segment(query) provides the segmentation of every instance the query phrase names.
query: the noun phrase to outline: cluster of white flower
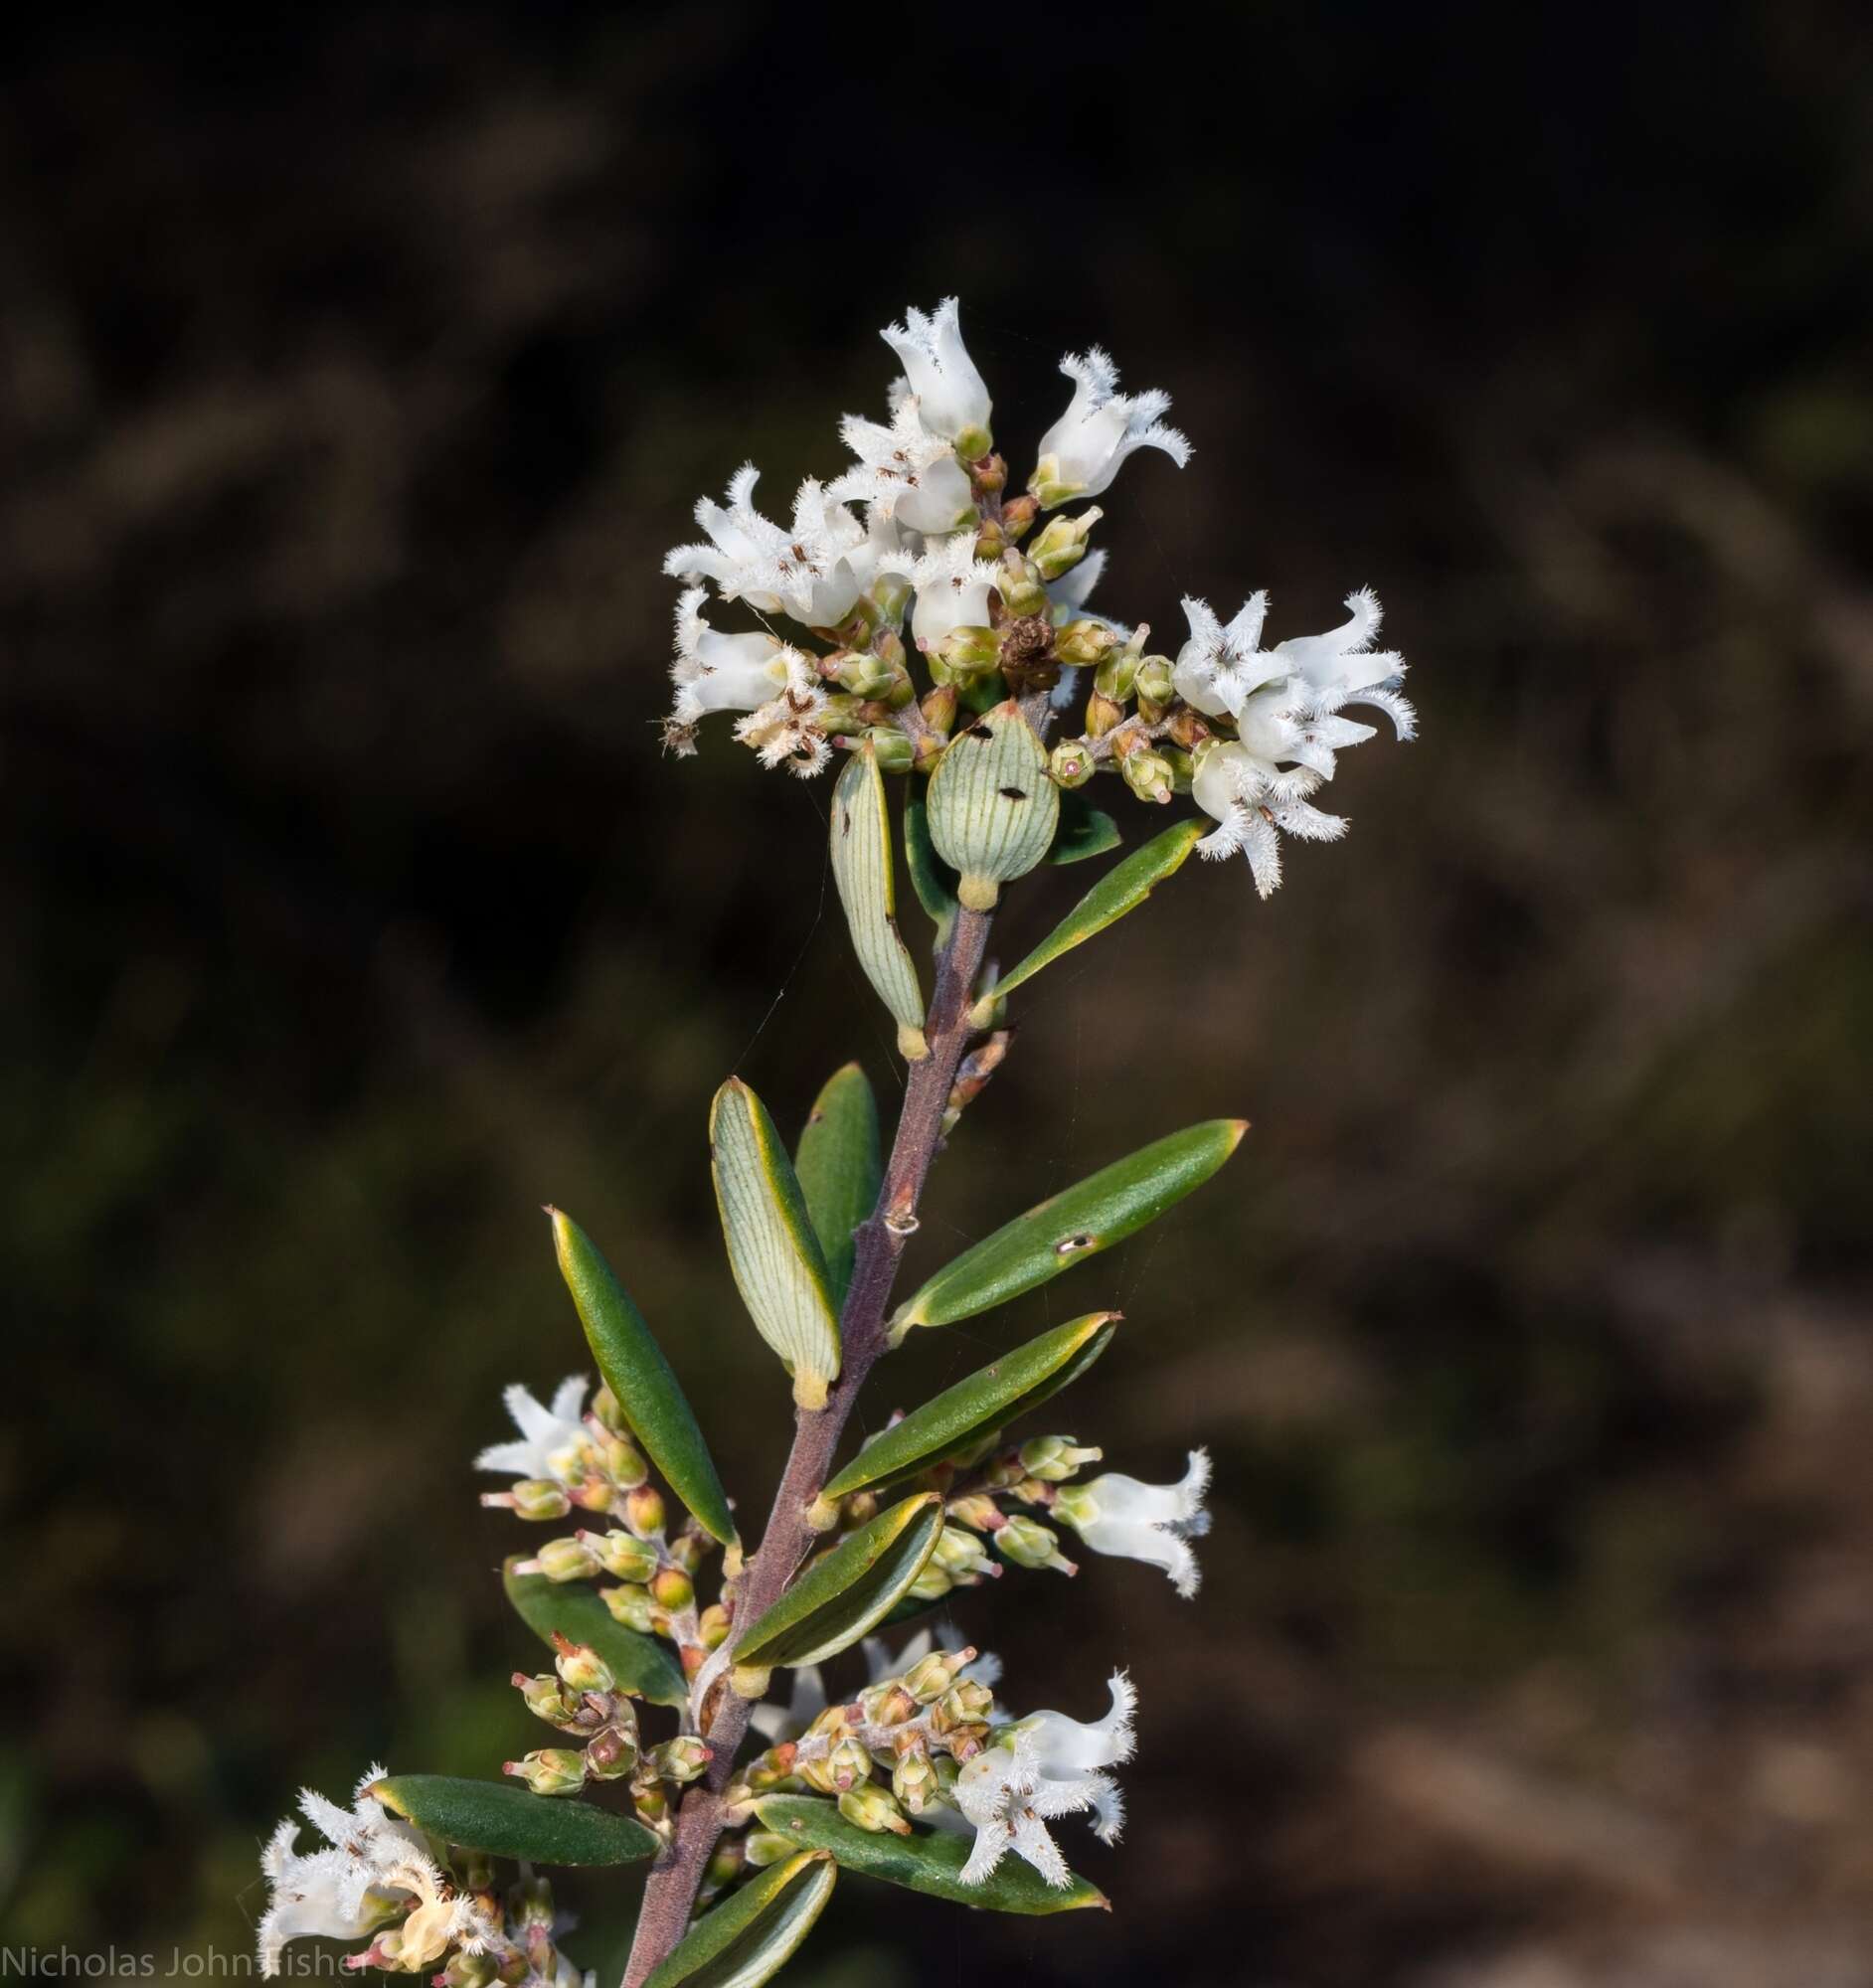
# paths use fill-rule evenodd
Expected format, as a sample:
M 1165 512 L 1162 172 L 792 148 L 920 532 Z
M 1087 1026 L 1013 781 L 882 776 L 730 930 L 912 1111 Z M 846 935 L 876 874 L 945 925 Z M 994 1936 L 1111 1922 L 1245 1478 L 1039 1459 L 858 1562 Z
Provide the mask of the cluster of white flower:
M 1186 791 L 1219 825 L 1198 847 L 1207 858 L 1243 853 L 1265 898 L 1280 882 L 1279 834 L 1333 841 L 1347 825 L 1311 800 L 1334 773 L 1336 752 L 1376 735 L 1340 712 L 1357 703 L 1387 712 L 1401 740 L 1414 735 L 1401 657 L 1373 649 L 1381 611 L 1370 589 L 1349 596 L 1350 621 L 1332 632 L 1260 647 L 1269 596 L 1258 591 L 1226 627 L 1203 599 L 1183 600 L 1191 634 L 1175 659 L 1142 653 L 1149 626 L 1133 629 L 1088 606 L 1107 558 L 1085 542 L 1101 510 L 1059 515 L 1023 550 L 1039 514 L 1105 493 L 1129 455 L 1153 447 L 1183 466 L 1191 454 L 1161 392 L 1122 396 L 1111 358 L 1096 347 L 1061 362 L 1074 388 L 1068 408 L 1043 436 L 1024 495 L 1006 495 L 1007 467 L 992 447 L 990 393 L 962 341 L 955 298 L 929 315 L 913 309 L 881 334 L 902 365 L 887 424 L 847 415 L 840 432 L 856 463 L 827 482 L 803 481 L 786 528 L 755 510 L 753 464 L 737 473 L 723 505 L 704 499 L 696 514 L 706 538 L 671 552 L 665 571 L 688 584 L 678 604 L 674 707 L 664 733 L 673 750 L 692 752 L 698 724 L 713 711 L 736 713 L 735 735 L 767 764 L 811 776 L 841 747 L 871 742 L 885 770 L 932 772 L 957 723 L 958 692 L 965 692 L 961 723 L 995 697 L 1049 690 L 1053 712 L 1066 713 L 1085 664 L 1098 671 L 1082 737 L 1061 739 L 1049 768 L 1063 788 L 1116 771 L 1142 800 L 1160 803 Z M 716 630 L 703 614 L 711 584 L 719 600 L 797 623 L 795 632 Z M 915 654 L 929 671 L 928 691 L 908 668 Z

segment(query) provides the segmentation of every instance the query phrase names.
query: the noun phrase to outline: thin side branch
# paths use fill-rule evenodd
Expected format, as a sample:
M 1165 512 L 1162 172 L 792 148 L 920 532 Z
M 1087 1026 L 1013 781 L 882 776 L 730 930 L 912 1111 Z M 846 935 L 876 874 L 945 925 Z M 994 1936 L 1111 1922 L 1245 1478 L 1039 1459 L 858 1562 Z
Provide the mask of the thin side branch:
M 817 1539 L 806 1516 L 827 1478 L 853 1405 L 883 1347 L 890 1299 L 904 1245 L 916 1228 L 920 1195 L 938 1145 L 947 1098 L 971 1031 L 967 1018 L 991 920 L 990 914 L 959 909 L 939 960 L 925 1029 L 930 1055 L 912 1066 L 877 1208 L 857 1232 L 854 1270 L 841 1318 L 842 1371 L 821 1411 L 796 1410 L 796 1433 L 759 1551 L 747 1569 L 736 1609 L 738 1628 L 756 1619 L 783 1593 Z M 725 1686 L 706 1710 L 705 1735 L 715 1752 L 708 1772 L 685 1796 L 671 1847 L 650 1871 L 622 1988 L 638 1988 L 686 1932 L 698 1891 L 721 1830 L 721 1795 L 732 1774 L 753 1707 Z

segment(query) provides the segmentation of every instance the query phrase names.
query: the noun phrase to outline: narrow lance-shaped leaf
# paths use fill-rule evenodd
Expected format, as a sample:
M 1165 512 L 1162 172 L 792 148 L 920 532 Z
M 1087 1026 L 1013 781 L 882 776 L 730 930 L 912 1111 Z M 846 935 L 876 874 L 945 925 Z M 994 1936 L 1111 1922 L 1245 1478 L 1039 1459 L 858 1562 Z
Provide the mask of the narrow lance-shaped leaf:
M 840 1816 L 836 1802 L 811 1796 L 775 1795 L 757 1800 L 755 1807 L 763 1826 L 807 1849 L 829 1850 L 844 1869 L 939 1899 L 986 1909 L 1025 1914 L 1049 1914 L 1086 1907 L 1107 1907 L 1108 1902 L 1096 1888 L 1076 1875 L 1065 1888 L 1055 1888 L 1019 1858 L 1005 1857 L 981 1885 L 963 1885 L 960 1875 L 971 1849 L 969 1836 L 945 1830 L 917 1830 L 909 1837 L 863 1830 Z
M 907 864 L 920 905 L 936 925 L 936 945 L 945 943 L 957 910 L 958 878 L 937 854 L 930 835 L 927 794 L 915 787 L 905 803 L 904 834 Z
M 1114 865 L 1040 944 L 997 982 L 993 995 L 997 1001 L 1067 952 L 1085 942 L 1145 902 L 1155 887 L 1182 865 L 1204 832 L 1205 822 L 1193 819 L 1180 821 Z M 987 1005 L 984 1001 L 970 1017 L 977 1027 L 987 1026 Z
M 1059 811 L 1059 790 L 1049 775 L 1042 743 L 1014 699 L 1006 700 L 954 735 L 930 782 L 930 831 L 936 851 L 959 873 L 958 901 L 971 910 L 986 911 L 998 902 L 1000 885 L 1027 873 L 1043 859 L 1054 837 Z
M 564 1212 L 549 1208 L 559 1265 L 571 1293 L 601 1376 L 635 1436 L 677 1496 L 708 1532 L 725 1545 L 737 1537 L 731 1507 L 690 1405 L 645 1320 L 590 1237 Z
M 721 1219 L 734 1279 L 755 1324 L 792 1378 L 795 1402 L 813 1411 L 824 1408 L 829 1384 L 840 1372 L 840 1342 L 828 1270 L 792 1166 L 762 1100 L 738 1078 L 731 1078 L 715 1095 L 710 1122 L 712 1168 Z
M 556 1634 L 594 1649 L 617 1677 L 622 1688 L 655 1704 L 679 1708 L 687 1703 L 687 1682 L 669 1643 L 633 1630 L 614 1619 L 596 1589 L 581 1581 L 556 1582 L 543 1574 L 520 1574 L 515 1572 L 519 1557 L 510 1557 L 503 1566 L 503 1585 L 507 1598 L 524 1623 L 550 1648 Z
M 925 1283 L 893 1316 L 890 1339 L 896 1345 L 911 1327 L 944 1325 L 972 1315 L 1043 1284 L 1081 1260 L 1123 1241 L 1210 1178 L 1232 1154 L 1248 1126 L 1245 1120 L 1223 1119 L 1202 1122 L 1159 1140 L 1038 1205 L 969 1248 Z
M 456 1846 L 498 1856 L 561 1866 L 605 1866 L 651 1857 L 662 1847 L 659 1838 L 636 1821 L 579 1800 L 537 1795 L 512 1783 L 423 1774 L 391 1776 L 372 1784 L 371 1792 L 420 1828 Z
M 882 1432 L 825 1486 L 824 1496 L 833 1498 L 895 1482 L 954 1455 L 1031 1411 L 1080 1377 L 1104 1353 L 1121 1316 L 1114 1312 L 1097 1312 L 1047 1332 L 951 1387 Z
M 796 1177 L 826 1263 L 834 1307 L 842 1306 L 853 1268 L 856 1230 L 875 1210 L 883 1175 L 878 1112 L 872 1088 L 858 1063 L 850 1063 L 834 1074 L 818 1094 L 800 1137 L 795 1158 Z
M 1048 862 L 1056 866 L 1067 866 L 1101 854 L 1119 845 L 1122 839 L 1118 826 L 1110 815 L 1091 805 L 1082 794 L 1069 790 L 1061 794 L 1059 827 L 1048 853 Z
M 776 1665 L 799 1666 L 822 1661 L 862 1638 L 892 1609 L 921 1574 L 943 1529 L 942 1501 L 935 1493 L 922 1493 L 900 1502 L 856 1530 L 798 1576 L 793 1583 L 735 1643 L 736 1662 L 762 1669 Z
M 762 1988 L 797 1950 L 831 1895 L 838 1867 L 826 1850 L 805 1851 L 759 1873 L 700 1919 L 647 1979 L 643 1988 Z
M 899 1051 L 911 1062 L 930 1054 L 923 1030 L 924 1002 L 917 971 L 897 924 L 890 822 L 883 780 L 869 740 L 847 759 L 835 786 L 830 821 L 830 855 L 835 884 L 846 915 L 856 957 L 875 991 L 898 1024 Z

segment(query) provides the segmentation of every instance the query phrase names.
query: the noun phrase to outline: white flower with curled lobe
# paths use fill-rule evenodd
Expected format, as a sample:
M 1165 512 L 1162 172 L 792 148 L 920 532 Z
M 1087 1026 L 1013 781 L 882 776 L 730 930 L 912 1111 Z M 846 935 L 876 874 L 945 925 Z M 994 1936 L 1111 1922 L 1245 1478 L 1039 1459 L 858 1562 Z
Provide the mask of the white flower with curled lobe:
M 1120 1671 L 1109 1679 L 1111 1706 L 1104 1719 L 1088 1725 L 1048 1710 L 997 1731 L 988 1746 L 964 1764 L 955 1780 L 953 1803 L 975 1830 L 975 1843 L 959 1877 L 964 1885 L 981 1885 L 1010 1851 L 1027 1861 L 1053 1887 L 1066 1889 L 1073 1874 L 1046 1826 L 1048 1820 L 1091 1810 L 1096 1833 L 1104 1842 L 1115 1842 L 1123 1825 L 1123 1800 L 1107 1769 L 1131 1758 L 1136 1691 Z
M 804 700 L 817 693 L 817 679 L 809 657 L 766 631 L 726 632 L 713 629 L 701 612 L 707 591 L 697 586 L 682 594 L 676 609 L 676 659 L 670 671 L 676 695 L 666 738 L 679 754 L 694 749 L 690 735 L 702 718 L 714 712 L 751 712 L 789 692 Z
M 261 1975 L 277 1975 L 284 1944 L 298 1937 L 360 1938 L 384 1925 L 418 1890 L 408 1881 L 415 1859 L 430 1869 L 421 1833 L 392 1815 L 370 1791 L 385 1770 L 374 1764 L 359 1783 L 349 1812 L 311 1789 L 301 1790 L 300 1809 L 328 1846 L 304 1854 L 297 1849 L 300 1824 L 290 1817 L 281 1822 L 261 1854 L 261 1868 L 271 1895 L 256 1932 Z
M 965 349 L 959 326 L 957 297 L 946 298 L 928 316 L 915 308 L 907 309 L 904 322 L 887 327 L 880 334 L 899 359 L 922 425 L 933 434 L 942 437 L 970 461 L 987 454 L 993 442 L 988 426 L 992 404 L 984 381 Z
M 696 505 L 695 516 L 708 541 L 676 547 L 665 559 L 664 574 L 691 582 L 704 579 L 713 582 L 723 600 L 743 599 L 762 613 L 783 612 L 779 591 L 769 583 L 775 558 L 787 544 L 785 532 L 754 508 L 753 493 L 761 473 L 751 461 L 737 471 L 728 488 L 726 506 L 704 497 Z
M 582 1418 L 588 1383 L 582 1376 L 572 1376 L 561 1382 L 549 1406 L 542 1405 L 524 1385 L 514 1384 L 504 1391 L 503 1402 L 520 1434 L 519 1438 L 487 1446 L 476 1456 L 474 1468 L 524 1479 L 552 1480 L 568 1485 L 584 1481 L 587 1432 Z
M 932 434 L 922 423 L 915 396 L 906 396 L 895 411 L 891 425 L 885 426 L 851 414 L 841 421 L 841 437 L 859 460 L 827 486 L 827 494 L 837 501 L 864 500 L 901 528 L 938 537 L 973 523 L 977 514 L 971 482 L 947 438 Z
M 1059 369 L 1075 383 L 1068 409 L 1041 439 L 1037 466 L 1028 486 L 1046 510 L 1077 497 L 1100 495 L 1108 488 L 1126 458 L 1141 447 L 1156 447 L 1183 467 L 1192 454 L 1186 436 L 1160 419 L 1171 406 L 1170 395 L 1156 389 L 1132 398 L 1117 394 L 1118 374 L 1109 356 L 1096 346 L 1083 355 L 1065 356 Z
M 1108 1473 L 1083 1484 L 1063 1484 L 1054 1512 L 1097 1553 L 1133 1559 L 1163 1570 L 1182 1598 L 1195 1597 L 1201 1574 L 1189 1541 L 1207 1534 L 1210 1522 L 1204 1502 L 1212 1471 L 1207 1451 L 1189 1451 L 1186 1473 L 1177 1483 L 1157 1487 L 1120 1473 Z

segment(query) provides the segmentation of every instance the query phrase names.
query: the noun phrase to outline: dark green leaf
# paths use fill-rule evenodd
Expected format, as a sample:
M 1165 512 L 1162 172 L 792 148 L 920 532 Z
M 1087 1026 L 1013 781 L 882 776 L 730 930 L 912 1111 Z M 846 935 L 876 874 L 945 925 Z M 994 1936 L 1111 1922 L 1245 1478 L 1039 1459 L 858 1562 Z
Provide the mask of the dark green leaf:
M 1062 956 L 1145 902 L 1156 885 L 1179 869 L 1203 833 L 1204 823 L 1195 819 L 1180 821 L 1114 865 L 1039 945 L 998 981 L 992 993 L 996 1001 Z
M 956 895 L 959 882 L 955 872 L 937 855 L 930 837 L 926 791 L 920 786 L 907 797 L 904 819 L 904 834 L 907 865 L 919 903 L 937 926 L 936 944 L 945 942 L 958 908 Z
M 677 1496 L 713 1537 L 726 1545 L 737 1537 L 732 1510 L 690 1405 L 644 1319 L 596 1247 L 579 1225 L 562 1211 L 549 1209 L 560 1268 L 573 1297 L 601 1376 L 637 1439 Z
M 576 1799 L 536 1795 L 511 1781 L 495 1781 L 419 1774 L 392 1776 L 372 1784 L 372 1792 L 423 1830 L 456 1846 L 498 1856 L 560 1866 L 604 1866 L 652 1857 L 661 1847 L 658 1837 L 636 1821 Z
M 516 1574 L 519 1556 L 509 1558 L 503 1566 L 504 1592 L 521 1620 L 550 1648 L 556 1633 L 590 1647 L 611 1668 L 624 1689 L 660 1706 L 681 1707 L 687 1703 L 687 1682 L 671 1647 L 663 1640 L 633 1631 L 613 1618 L 596 1588 L 581 1581 L 556 1582 L 541 1574 Z
M 858 1063 L 850 1063 L 834 1074 L 817 1096 L 797 1146 L 794 1171 L 825 1259 L 835 1308 L 842 1306 L 852 1272 L 855 1231 L 874 1212 L 883 1175 L 877 1107 L 871 1086 Z
M 1052 1888 L 1027 1863 L 1009 1854 L 981 1886 L 963 1886 L 959 1875 L 971 1851 L 970 1838 L 956 1832 L 919 1829 L 910 1837 L 866 1831 L 846 1821 L 833 1801 L 810 1796 L 774 1795 L 756 1802 L 762 1825 L 808 1849 L 828 1850 L 846 1870 L 951 1902 L 1011 1913 L 1046 1914 L 1093 1906 L 1110 1908 L 1105 1895 L 1077 1876 L 1067 1888 Z
M 914 1583 L 936 1546 L 943 1525 L 942 1501 L 933 1493 L 922 1493 L 900 1502 L 853 1532 L 803 1573 L 735 1645 L 737 1662 L 759 1667 L 803 1665 L 824 1660 L 868 1634 Z
M 898 1481 L 957 1453 L 1030 1411 L 1077 1379 L 1101 1356 L 1115 1330 L 1119 1314 L 1099 1311 L 1043 1334 L 948 1389 L 881 1433 L 826 1485 L 825 1494 L 832 1498 Z
M 1119 844 L 1123 838 L 1113 818 L 1089 803 L 1081 793 L 1069 790 L 1061 794 L 1059 827 L 1048 855 L 1048 862 L 1058 866 L 1069 865 L 1104 853 Z
M 943 1325 L 972 1315 L 1029 1290 L 1130 1236 L 1211 1177 L 1232 1154 L 1248 1126 L 1245 1120 L 1223 1119 L 1202 1122 L 1159 1140 L 1040 1204 L 969 1248 L 925 1283 L 893 1316 L 893 1343 L 913 1326 Z
M 827 1851 L 807 1851 L 762 1871 L 703 1916 L 647 1979 L 643 1988 L 759 1988 L 780 1969 L 801 1944 L 831 1894 L 838 1870 Z

